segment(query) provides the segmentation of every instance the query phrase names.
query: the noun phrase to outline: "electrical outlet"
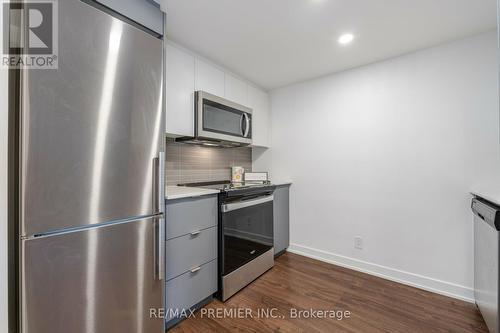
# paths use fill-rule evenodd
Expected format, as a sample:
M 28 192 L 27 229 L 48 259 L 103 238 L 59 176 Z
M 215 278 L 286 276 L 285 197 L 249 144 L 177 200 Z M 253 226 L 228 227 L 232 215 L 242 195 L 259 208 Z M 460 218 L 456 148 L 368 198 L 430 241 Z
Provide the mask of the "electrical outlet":
M 354 239 L 354 247 L 357 249 L 363 249 L 363 241 L 362 237 L 358 236 L 357 235 Z

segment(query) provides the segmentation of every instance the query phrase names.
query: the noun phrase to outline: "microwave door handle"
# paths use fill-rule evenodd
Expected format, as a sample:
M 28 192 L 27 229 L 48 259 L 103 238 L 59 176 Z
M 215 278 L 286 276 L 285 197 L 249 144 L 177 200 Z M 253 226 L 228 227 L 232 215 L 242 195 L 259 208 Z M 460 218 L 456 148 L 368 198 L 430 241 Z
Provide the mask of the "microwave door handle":
M 241 114 L 240 123 L 240 131 L 242 136 L 244 136 L 245 132 L 243 125 L 244 127 L 244 119 L 245 113 L 243 113 Z
M 246 139 L 248 137 L 250 128 L 250 119 L 247 113 L 244 113 L 243 115 L 245 119 L 245 130 L 243 135 Z

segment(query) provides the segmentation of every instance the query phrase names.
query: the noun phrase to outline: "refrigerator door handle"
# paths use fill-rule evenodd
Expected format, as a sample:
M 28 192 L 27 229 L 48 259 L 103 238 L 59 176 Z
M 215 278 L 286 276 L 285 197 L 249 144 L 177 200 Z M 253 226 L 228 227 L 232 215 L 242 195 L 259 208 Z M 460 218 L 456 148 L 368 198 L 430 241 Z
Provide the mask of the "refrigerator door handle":
M 156 213 L 160 211 L 159 200 L 160 189 L 159 186 L 160 181 L 159 179 L 160 177 L 159 173 L 160 167 L 159 157 L 154 157 L 153 160 L 153 204 L 152 202 L 153 208 L 153 213 Z
M 165 153 L 160 151 L 158 157 L 154 159 L 154 189 L 155 194 L 154 199 L 154 203 L 155 213 L 161 214 L 158 219 L 158 227 L 156 228 L 155 247 L 155 276 L 160 280 L 164 280 L 165 276 L 165 199 Z
M 159 155 L 153 159 L 153 214 L 161 214 L 165 212 L 165 156 L 164 152 L 159 152 Z
M 159 227 L 155 228 L 157 234 L 155 238 L 155 254 L 156 252 L 155 259 L 155 275 L 160 281 L 165 279 L 165 242 L 164 236 L 165 230 L 165 220 L 163 216 L 158 216 L 158 226 Z
M 158 180 L 158 195 L 157 202 L 158 208 L 157 212 L 160 213 L 164 214 L 165 212 L 165 157 L 165 153 L 163 152 L 159 152 L 158 161 L 159 161 Z
M 153 163 L 153 209 L 155 214 L 159 214 L 155 229 L 154 254 L 155 259 L 154 268 L 154 276 L 159 280 L 163 280 L 165 276 L 165 221 L 164 217 L 165 207 L 165 157 L 164 152 L 159 152 L 158 157 L 154 158 Z

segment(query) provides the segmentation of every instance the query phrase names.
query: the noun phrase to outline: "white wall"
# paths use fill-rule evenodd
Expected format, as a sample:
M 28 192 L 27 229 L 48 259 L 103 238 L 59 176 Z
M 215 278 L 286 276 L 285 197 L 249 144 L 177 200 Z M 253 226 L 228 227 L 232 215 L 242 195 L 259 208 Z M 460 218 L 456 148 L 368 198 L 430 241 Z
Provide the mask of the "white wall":
M 495 31 L 474 37 L 337 74 L 272 91 L 272 142 L 270 151 L 254 153 L 254 170 L 270 170 L 273 179 L 290 179 L 294 182 L 291 192 L 291 250 L 461 298 L 472 300 L 473 272 L 473 240 L 469 189 L 476 181 L 500 171 L 499 154 L 499 120 L 497 74 L 497 48 Z M 354 236 L 364 237 L 364 250 L 354 249 Z
M 0 332 L 8 332 L 7 294 L 7 155 L 8 115 L 8 106 L 7 102 L 8 92 L 8 78 L 6 70 L 0 69 Z M 2 6 L 0 6 L 0 26 L 3 27 L 3 21 Z M 3 45 L 2 37 L 4 32 L 0 29 L 0 45 Z

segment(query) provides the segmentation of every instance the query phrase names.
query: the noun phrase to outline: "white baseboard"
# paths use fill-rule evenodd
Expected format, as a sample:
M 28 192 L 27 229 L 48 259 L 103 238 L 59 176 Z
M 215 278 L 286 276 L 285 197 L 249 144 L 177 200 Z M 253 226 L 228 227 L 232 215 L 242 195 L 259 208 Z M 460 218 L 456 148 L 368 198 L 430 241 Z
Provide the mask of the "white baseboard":
M 339 255 L 325 251 L 304 246 L 297 244 L 291 244 L 287 250 L 292 253 L 351 269 L 410 286 L 473 303 L 474 301 L 474 290 L 470 288 L 452 283 L 392 268 L 379 265 Z

